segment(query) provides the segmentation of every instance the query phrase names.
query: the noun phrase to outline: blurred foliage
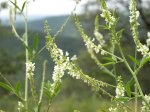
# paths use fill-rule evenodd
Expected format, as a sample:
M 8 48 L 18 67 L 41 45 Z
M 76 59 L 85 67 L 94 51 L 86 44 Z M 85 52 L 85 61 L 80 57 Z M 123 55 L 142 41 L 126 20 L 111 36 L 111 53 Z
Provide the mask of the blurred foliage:
M 89 87 L 85 85 L 79 81 L 71 78 L 64 78 L 61 93 L 52 106 L 51 110 L 55 112 L 73 112 L 74 109 L 79 110 L 82 112 L 101 112 L 105 110 L 109 107 L 110 103 L 106 100 L 102 99 L 105 97 L 103 97 L 99 99 L 99 94 L 93 94 Z M 68 51 L 71 55 L 76 54 L 78 54 L 78 62 L 79 66 L 83 69 L 84 72 L 96 78 L 110 83 L 112 84 L 116 83 L 108 75 L 100 70 L 87 52 L 84 47 L 83 44 L 82 40 L 78 38 L 72 38 L 74 39 L 60 37 L 56 41 L 59 47 L 61 47 L 63 50 Z M 0 72 L 4 74 L 4 75 L 17 74 L 21 71 L 23 70 L 24 61 L 25 59 L 24 54 L 20 50 L 19 53 L 14 52 L 12 55 L 10 47 L 9 50 L 5 48 L 5 46 L 2 48 L 0 48 Z M 120 17 L 118 30 L 122 27 L 126 28 L 126 32 L 123 32 L 123 49 L 126 53 L 127 54 L 133 54 L 132 50 L 134 47 L 133 40 L 132 42 L 130 33 L 129 25 L 129 21 L 128 23 L 129 18 L 127 18 L 128 14 L 126 13 L 121 13 L 117 13 Z M 91 36 L 93 36 L 94 26 L 94 19 L 96 14 L 100 14 L 100 11 L 95 11 L 97 12 L 92 12 L 81 15 L 80 17 L 86 33 Z M 142 70 L 139 75 L 138 77 L 143 89 L 145 93 L 149 93 L 150 91 L 149 85 L 150 83 L 150 69 L 149 62 Z M 8 99 L 5 93 L 7 92 L 0 90 L 0 93 L 4 92 L 5 96 L 6 97 L 3 97 L 0 102 L 0 108 L 9 112 L 10 111 L 18 109 L 14 106 L 18 103 L 17 102 L 12 95 L 11 102 L 8 102 L 7 101 Z M 4 27 L 0 26 L 0 46 L 1 44 L 1 40 L 4 40 L 12 38 L 12 34 L 10 28 L 8 27 Z M 120 74 L 123 74 L 123 80 L 124 78 L 126 83 L 130 76 L 130 75 L 123 65 L 119 64 L 118 63 L 117 69 L 120 69 Z M 146 36 L 142 34 L 146 34 L 147 28 L 141 28 L 145 25 L 144 24 L 141 19 L 140 22 L 140 33 L 141 41 L 145 40 Z M 109 33 L 106 31 L 100 31 L 104 36 L 106 40 L 109 39 Z M 5 2 L 0 4 L 0 11 L 5 8 L 7 8 L 7 2 L 6 4 Z M 40 46 L 41 48 L 44 44 L 43 34 L 40 34 L 41 40 Z M 29 32 L 30 37 L 32 38 L 30 44 L 32 43 L 33 39 L 34 32 Z M 146 18 L 149 18 L 148 13 L 150 12 L 146 11 L 143 13 L 146 13 Z M 100 20 L 101 26 L 105 22 L 100 18 L 99 22 Z M 12 42 L 8 43 L 7 42 L 9 41 L 5 41 L 6 46 Z M 103 57 L 99 56 L 99 59 L 102 59 L 104 62 Z M 20 34 L 23 34 L 22 33 L 21 29 L 19 29 Z M 45 58 L 47 55 L 44 54 L 43 57 Z M 49 72 L 48 77 L 50 77 L 50 73 Z M 4 81 L 1 77 L 0 80 Z M 132 61 L 129 63 L 132 65 Z M 52 65 L 49 67 L 52 69 Z M 17 75 L 13 76 L 17 78 Z M 128 57 L 126 59 L 130 60 Z M 133 45 L 133 46 L 129 46 L 129 45 Z M 139 58 L 140 60 L 140 55 Z
M 12 56 L 12 54 L 8 53 L 10 52 L 3 49 L 0 49 L 1 53 L 0 51 L 0 72 L 3 74 L 9 74 L 7 75 L 12 74 L 16 74 L 20 71 L 21 71 L 23 66 L 23 62 L 25 59 L 25 58 L 24 54 L 20 53 L 17 53 L 16 56 Z
M 0 5 L 0 9 L 6 9 L 8 6 L 7 2 L 1 2 Z
M 0 11 L 4 9 L 8 8 L 8 3 L 6 2 L 1 2 L 0 5 Z M 0 23 L 1 25 L 1 21 L 0 19 Z
M 12 33 L 10 28 L 8 27 L 4 27 L 0 25 L 0 39 L 11 37 L 12 37 Z

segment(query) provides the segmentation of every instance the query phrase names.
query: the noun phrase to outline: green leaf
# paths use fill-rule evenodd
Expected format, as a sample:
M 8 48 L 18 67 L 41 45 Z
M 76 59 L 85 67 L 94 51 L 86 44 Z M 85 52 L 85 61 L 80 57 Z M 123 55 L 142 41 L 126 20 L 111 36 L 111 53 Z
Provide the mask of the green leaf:
M 131 100 L 131 98 L 127 97 L 121 97 L 114 99 L 117 100 L 119 102 L 127 102 Z
M 44 86 L 44 91 L 45 97 L 46 95 L 49 100 L 51 99 L 51 92 L 45 87 Z
M 9 0 L 15 7 L 16 8 L 20 11 L 22 10 L 18 7 L 20 6 L 17 6 L 17 4 L 16 0 L 15 1 L 15 3 L 10 0 Z
M 13 88 L 7 84 L 6 84 L 2 82 L 0 82 L 0 86 L 5 89 L 11 92 L 13 92 Z
M 61 82 L 57 81 L 56 83 L 55 81 L 54 88 L 54 92 L 52 96 L 52 99 L 59 93 L 61 85 Z
M 140 65 L 141 67 L 145 65 L 149 60 L 150 62 L 150 57 L 145 57 L 141 60 Z
M 21 87 L 21 85 L 20 81 L 18 81 L 15 87 L 16 90 L 15 91 L 18 96 L 19 96 Z
M 102 64 L 104 66 L 112 65 L 116 63 L 114 62 L 110 62 Z
M 108 61 L 112 61 L 110 62 L 114 61 L 115 63 L 115 60 L 111 57 L 104 57 L 101 59 Z
M 129 80 L 126 84 L 125 88 L 126 90 L 127 95 L 130 97 L 131 97 L 131 89 L 130 82 Z
M 38 34 L 37 32 L 34 36 L 33 47 L 33 51 L 35 52 L 38 48 Z
M 100 28 L 106 30 L 110 29 L 108 27 L 108 26 L 103 25 L 99 25 Z
M 122 34 L 124 30 L 125 29 L 121 29 L 121 30 L 117 32 L 117 36 L 119 40 L 119 43 L 121 38 L 122 38 Z
M 26 1 L 25 1 L 22 6 L 21 12 L 23 12 L 26 4 Z
M 17 9 L 15 5 L 14 11 L 14 17 L 16 20 Z M 16 3 L 14 4 L 17 5 L 17 0 L 13 1 Z
M 52 99 L 51 94 L 52 94 L 51 91 L 51 82 L 48 80 L 44 85 L 44 93 L 48 98 L 50 101 Z
M 98 15 L 96 15 L 95 20 L 95 31 L 98 31 L 99 29 L 99 19 Z
M 37 112 L 41 112 L 42 103 L 39 103 L 37 107 Z
M 139 61 L 134 58 L 133 56 L 129 55 L 128 54 L 129 59 L 135 64 L 139 66 L 140 65 Z

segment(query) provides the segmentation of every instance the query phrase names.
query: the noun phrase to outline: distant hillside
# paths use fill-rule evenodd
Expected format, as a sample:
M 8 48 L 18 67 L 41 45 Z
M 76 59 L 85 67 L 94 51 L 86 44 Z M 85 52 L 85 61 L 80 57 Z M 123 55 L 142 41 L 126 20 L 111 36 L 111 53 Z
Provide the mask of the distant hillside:
M 52 34 L 54 34 L 59 30 L 62 25 L 66 20 L 68 16 L 57 16 L 55 17 L 46 17 L 42 19 L 32 20 L 34 21 L 29 21 L 28 26 L 30 31 L 38 31 L 43 32 L 44 25 L 44 21 L 47 20 L 49 24 L 50 28 Z M 79 38 L 79 34 L 75 27 L 75 25 L 72 17 L 68 22 L 64 30 L 64 32 L 62 32 L 61 36 L 75 38 Z M 20 22 L 16 24 L 17 27 L 23 29 L 24 27 L 24 23 L 22 22 Z

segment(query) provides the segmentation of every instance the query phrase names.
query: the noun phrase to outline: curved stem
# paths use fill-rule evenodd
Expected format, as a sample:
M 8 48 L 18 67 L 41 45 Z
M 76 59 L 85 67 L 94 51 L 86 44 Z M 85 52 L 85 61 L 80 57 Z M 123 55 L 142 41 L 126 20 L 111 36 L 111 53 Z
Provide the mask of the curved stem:
M 135 71 L 134 73 L 133 71 L 129 65 L 126 59 L 120 46 L 118 45 L 119 50 L 123 59 L 124 59 L 124 62 L 126 66 L 132 75 L 134 79 L 138 89 L 141 96 L 144 96 L 141 88 L 137 78 L 136 76 L 138 72 Z
M 104 64 L 100 63 L 100 62 L 96 56 L 95 55 L 93 51 L 88 49 L 88 50 L 90 54 L 92 59 L 93 59 L 100 69 L 102 69 L 109 75 L 113 78 L 115 78 L 115 76 L 109 69 L 102 65 Z

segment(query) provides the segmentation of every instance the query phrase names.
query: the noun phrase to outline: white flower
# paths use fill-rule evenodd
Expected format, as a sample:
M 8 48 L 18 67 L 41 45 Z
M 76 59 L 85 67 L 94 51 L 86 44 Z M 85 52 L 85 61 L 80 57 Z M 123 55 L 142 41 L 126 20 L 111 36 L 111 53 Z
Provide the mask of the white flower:
M 149 37 L 146 41 L 148 47 L 149 45 L 150 47 L 150 39 Z
M 21 110 L 24 106 L 22 102 L 18 101 L 18 111 L 20 112 Z
M 33 76 L 34 75 L 33 71 L 34 73 L 35 67 L 35 63 L 30 62 L 32 61 L 27 61 L 29 62 L 26 62 L 26 69 L 27 77 L 29 78 Z
M 103 55 L 107 54 L 106 51 L 102 50 L 101 51 L 101 55 Z
M 111 112 L 117 112 L 117 108 L 110 107 L 109 110 Z
M 147 35 L 148 38 L 150 38 L 150 32 L 148 32 Z
M 141 45 L 137 50 L 139 53 L 140 51 L 144 58 L 145 57 L 148 55 L 149 48 L 145 45 Z
M 148 39 L 146 40 L 147 46 L 150 46 L 150 32 L 148 32 L 147 35 Z
M 121 81 L 121 77 L 118 77 L 118 83 L 116 89 L 116 98 L 118 98 L 123 97 L 125 93 L 125 89 L 123 85 L 123 82 Z
M 70 53 L 66 52 L 65 56 L 69 56 L 69 54 Z
M 103 40 L 103 35 L 100 33 L 96 31 L 94 31 L 94 34 L 96 38 L 99 42 L 100 45 L 103 46 L 104 46 L 105 42 L 104 38 Z
M 94 44 L 92 40 L 91 40 L 87 37 L 86 36 L 85 44 L 89 50 L 93 50 L 97 53 L 99 53 L 99 52 L 102 48 L 103 47 L 99 44 L 98 46 Z
M 143 107 L 142 105 L 141 109 L 141 112 L 150 112 L 150 109 L 148 105 L 143 101 L 142 102 Z M 146 95 L 144 97 L 147 103 L 150 105 L 150 96 Z
M 33 63 L 30 61 L 29 60 L 26 64 L 26 71 L 31 72 L 29 71 L 34 72 L 35 67 L 35 63 Z
M 136 4 L 134 0 L 131 0 L 130 7 L 129 5 L 130 15 L 130 23 L 133 24 L 139 25 L 139 23 L 137 22 L 139 15 L 139 11 L 137 11 Z M 132 25 L 133 27 L 135 26 L 133 25 Z M 132 29 L 132 28 L 131 27 L 131 29 Z
M 75 55 L 69 60 L 76 61 L 77 60 L 77 56 Z
M 124 91 L 125 91 L 124 87 L 123 87 L 119 85 L 118 85 L 116 89 L 116 98 L 123 97 L 124 95 Z
M 108 25 L 110 29 L 113 25 L 115 25 L 116 20 L 115 17 L 111 16 L 111 15 L 110 11 L 103 8 L 102 11 L 101 17 L 104 18 L 105 18 L 106 24 L 108 24 Z

